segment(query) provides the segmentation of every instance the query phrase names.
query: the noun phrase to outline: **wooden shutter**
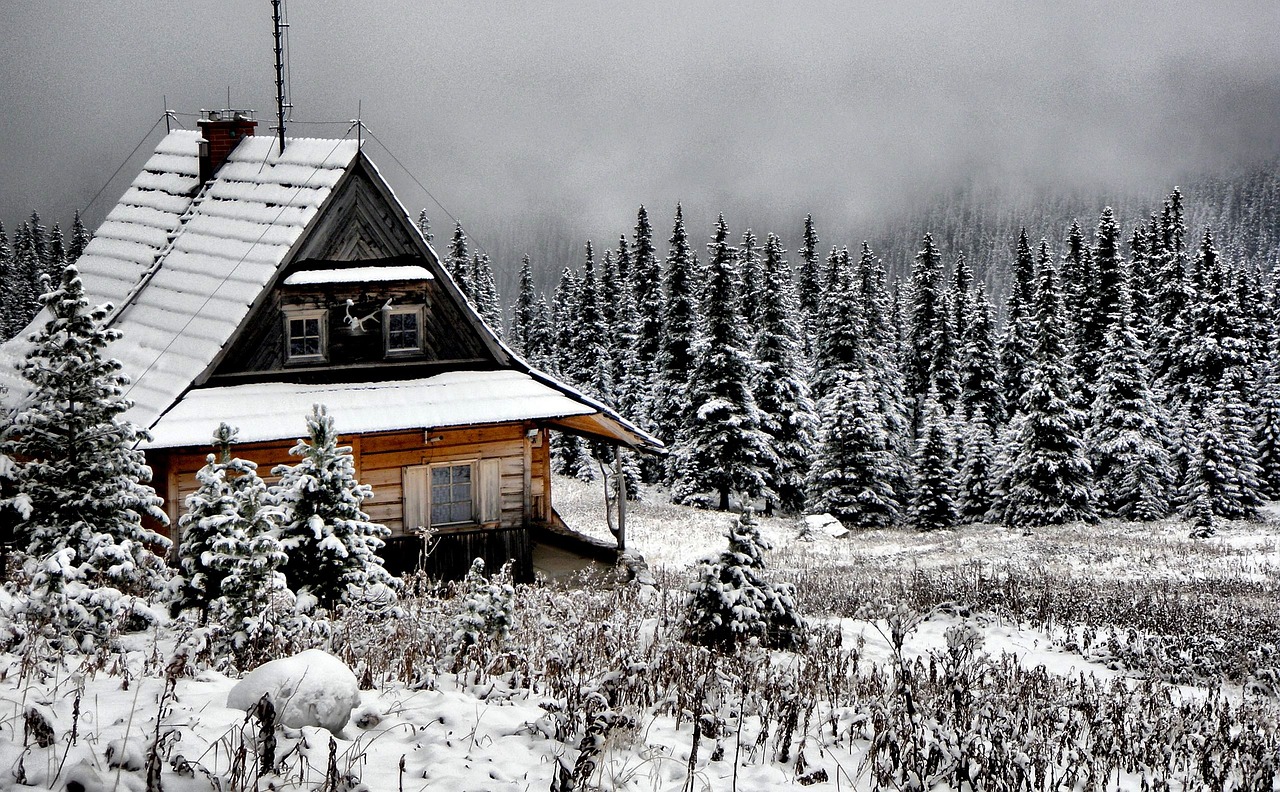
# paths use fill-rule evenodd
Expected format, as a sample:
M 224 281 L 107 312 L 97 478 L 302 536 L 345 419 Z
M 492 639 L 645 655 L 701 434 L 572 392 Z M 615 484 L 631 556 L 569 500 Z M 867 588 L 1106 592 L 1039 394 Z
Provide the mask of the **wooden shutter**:
M 481 459 L 477 466 L 479 493 L 480 523 L 490 523 L 499 522 L 501 518 L 501 459 Z
M 426 527 L 430 525 L 429 516 L 429 468 L 425 466 L 403 467 L 403 529 L 405 534 L 410 535 L 419 527 Z

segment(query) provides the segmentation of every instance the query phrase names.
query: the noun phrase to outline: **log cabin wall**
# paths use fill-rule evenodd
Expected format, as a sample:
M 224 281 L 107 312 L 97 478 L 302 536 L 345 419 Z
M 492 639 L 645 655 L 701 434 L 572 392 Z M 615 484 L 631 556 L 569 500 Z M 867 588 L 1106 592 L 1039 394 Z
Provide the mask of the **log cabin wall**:
M 371 519 L 389 528 L 392 535 L 389 547 L 406 547 L 416 534 L 406 529 L 404 519 L 404 469 L 443 462 L 488 460 L 499 473 L 500 518 L 497 522 L 451 525 L 439 530 L 447 552 L 451 555 L 449 535 L 456 535 L 455 544 L 495 546 L 493 541 L 474 536 L 477 532 L 525 529 L 532 523 L 548 521 L 551 515 L 549 433 L 527 422 L 442 429 L 414 430 L 341 436 L 339 443 L 351 446 L 358 480 L 371 486 L 374 495 L 363 504 Z M 146 455 L 155 472 L 154 485 L 165 500 L 165 509 L 171 521 L 170 535 L 176 534 L 177 519 L 185 512 L 185 498 L 197 490 L 196 472 L 205 465 L 209 449 L 187 448 L 151 450 Z M 259 473 L 270 484 L 279 479 L 270 472 L 278 464 L 294 464 L 299 460 L 287 452 L 297 441 L 278 441 L 266 443 L 247 443 L 234 446 L 235 455 L 258 463 Z M 527 556 L 528 535 L 506 541 Z M 401 572 L 409 566 L 389 558 L 389 566 Z M 441 574 L 454 577 L 455 570 L 440 570 Z M 519 566 L 527 565 L 527 559 L 516 558 Z

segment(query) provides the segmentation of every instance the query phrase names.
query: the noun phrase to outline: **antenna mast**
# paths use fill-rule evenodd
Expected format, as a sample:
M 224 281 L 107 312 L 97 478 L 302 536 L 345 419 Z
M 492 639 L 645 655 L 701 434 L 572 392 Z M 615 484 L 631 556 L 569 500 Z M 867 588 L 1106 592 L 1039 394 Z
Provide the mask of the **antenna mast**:
M 283 153 L 285 146 L 285 110 L 292 105 L 286 104 L 285 93 L 284 62 L 283 56 L 284 48 L 284 30 L 288 25 L 282 22 L 281 15 L 281 0 L 271 0 L 273 10 L 275 67 L 276 75 L 276 90 L 278 125 L 277 127 L 280 153 Z

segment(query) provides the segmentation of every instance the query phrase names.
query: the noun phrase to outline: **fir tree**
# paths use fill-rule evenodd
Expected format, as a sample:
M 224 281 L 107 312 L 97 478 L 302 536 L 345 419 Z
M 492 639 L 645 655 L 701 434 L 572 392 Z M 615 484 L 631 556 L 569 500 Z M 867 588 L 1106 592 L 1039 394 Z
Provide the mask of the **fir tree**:
M 911 273 L 910 302 L 910 322 L 907 329 L 908 359 L 905 371 L 908 391 L 913 400 L 920 401 L 929 390 L 940 367 L 946 364 L 939 341 L 945 333 L 946 312 L 941 256 L 930 233 L 925 233 L 922 243 L 923 247 L 916 255 Z
M 855 284 L 848 249 L 833 250 L 828 258 L 827 276 L 823 279 L 825 286 L 813 349 L 814 373 L 812 388 L 816 398 L 821 399 L 831 392 L 843 373 L 856 368 L 860 369 L 865 365 L 864 324 L 865 317 L 859 289 Z
M 1073 219 L 1067 237 L 1066 248 L 1061 267 L 1061 287 L 1063 292 L 1064 314 L 1068 339 L 1073 352 L 1073 366 L 1080 371 L 1084 364 L 1082 357 L 1087 354 L 1084 333 L 1085 323 L 1091 311 L 1091 289 L 1094 278 L 1092 252 L 1085 239 L 1084 233 L 1078 221 Z
M 16 276 L 16 264 L 2 223 L 0 223 L 0 285 L 5 289 L 6 297 L 0 301 L 0 338 L 6 340 L 16 335 L 21 329 L 19 322 L 20 307 L 15 288 Z
M 208 455 L 206 463 L 196 474 L 198 489 L 185 499 L 186 513 L 179 519 L 180 539 L 178 550 L 179 568 L 182 574 L 182 584 L 177 604 L 180 609 L 194 608 L 200 612 L 202 622 L 206 620 L 213 601 L 220 593 L 225 566 L 218 563 L 218 549 L 232 533 L 238 516 L 227 476 L 236 431 L 223 422 L 212 436 L 217 453 Z
M 678 204 L 670 243 L 670 248 L 663 274 L 664 296 L 663 334 L 655 371 L 653 420 L 661 439 L 670 445 L 680 435 L 688 417 L 690 404 L 688 390 L 694 367 L 693 345 L 698 321 L 695 297 L 695 286 L 691 279 L 695 264 L 683 221 L 682 210 Z
M 796 605 L 794 587 L 790 584 L 772 584 L 764 578 L 764 551 L 771 548 L 761 535 L 749 510 L 738 518 L 728 534 L 729 546 L 717 559 L 707 558 L 700 561 L 695 582 L 691 586 L 684 632 L 685 640 L 729 652 L 753 640 L 767 648 L 794 649 L 804 644 L 806 627 Z
M 800 512 L 805 504 L 805 489 L 818 427 L 815 411 L 803 373 L 803 355 L 790 271 L 781 242 L 776 235 L 770 233 L 765 242 L 760 301 L 759 331 L 753 353 L 758 369 L 754 389 L 754 396 L 761 415 L 762 428 L 770 437 L 776 460 L 767 471 L 767 488 L 777 493 L 779 505 L 786 511 Z
M 41 266 L 40 254 L 28 223 L 23 223 L 16 230 L 13 239 L 13 263 L 11 269 L 11 285 L 6 297 L 6 303 L 13 301 L 11 330 L 15 335 L 23 330 L 35 315 L 41 304 L 40 298 L 42 290 L 40 282 Z
M 663 317 L 665 312 L 661 269 L 657 259 L 652 238 L 652 231 L 646 209 L 640 206 L 634 231 L 631 261 L 631 284 L 635 313 L 633 366 L 635 379 L 647 389 L 652 389 L 664 333 Z M 648 393 L 642 401 L 650 405 L 656 394 Z M 637 417 L 643 420 L 655 417 L 647 414 Z
M 1201 523 L 1205 512 L 1228 519 L 1256 519 L 1260 502 L 1257 491 L 1256 464 L 1249 460 L 1242 467 L 1239 448 L 1240 420 L 1230 414 L 1242 412 L 1241 405 L 1228 388 L 1223 388 L 1213 402 L 1206 406 L 1197 427 L 1197 440 L 1181 495 L 1185 517 Z
M 1004 505 L 1004 520 L 1007 525 L 1028 529 L 1077 521 L 1094 522 L 1097 518 L 1094 495 L 1091 484 L 1092 475 L 1083 440 L 1083 419 L 1070 403 L 1070 391 L 1065 364 L 1066 347 L 1061 325 L 1061 299 L 1055 270 L 1048 257 L 1047 244 L 1041 242 L 1041 262 L 1036 283 L 1036 349 L 1030 373 L 1030 385 L 1020 399 Z
M 416 225 L 423 239 L 429 244 L 433 241 L 434 235 L 431 230 L 429 217 L 425 208 L 420 211 Z
M 530 353 L 531 346 L 530 337 L 534 330 L 537 296 L 535 291 L 529 256 L 527 254 L 523 257 L 519 277 L 518 294 L 512 314 L 511 325 L 506 339 L 515 351 L 527 359 L 532 359 Z
M 805 217 L 800 255 L 801 259 L 798 277 L 798 300 L 806 355 L 812 358 L 820 313 L 827 287 L 823 279 L 819 263 L 818 245 L 819 239 L 814 226 L 812 214 Z
M 962 344 L 967 333 L 972 309 L 972 305 L 969 295 L 974 280 L 973 272 L 965 256 L 962 252 L 957 256 L 952 283 L 951 293 L 952 297 L 951 328 L 958 343 Z
M 1133 327 L 1131 300 L 1127 274 L 1122 272 L 1117 284 L 1116 304 L 1112 310 L 1112 322 L 1107 332 L 1095 390 L 1088 441 L 1092 465 L 1099 494 L 1099 509 L 1102 515 L 1141 521 L 1156 520 L 1168 514 L 1173 471 L 1166 449 L 1163 412 L 1149 387 L 1149 374 L 1145 366 L 1145 350 Z
M 718 492 L 718 509 L 728 510 L 731 493 L 736 492 L 754 498 L 766 493 L 766 471 L 777 464 L 768 436 L 761 429 L 761 418 L 751 389 L 755 373 L 739 311 L 740 294 L 735 249 L 728 244 L 728 230 L 722 215 L 718 220 L 708 262 L 702 332 L 695 350 L 696 363 L 689 390 L 691 417 L 676 453 L 678 480 L 674 493 L 676 500 L 687 502 L 703 492 Z
M 373 495 L 370 487 L 357 482 L 350 446 L 339 446 L 334 421 L 323 405 L 315 405 L 306 420 L 309 440 L 300 440 L 289 453 L 302 459 L 296 464 L 275 466 L 272 473 L 280 477 L 273 494 L 281 509 L 280 546 L 289 555 L 284 570 L 289 586 L 299 593 L 308 592 L 322 607 L 329 608 L 358 600 L 367 587 L 394 583 L 377 552 L 390 532 L 383 526 L 372 522 L 360 506 Z
M 445 269 L 464 296 L 470 300 L 473 296 L 473 289 L 468 277 L 471 268 L 466 235 L 461 225 L 456 224 L 448 256 L 445 262 Z
M 66 260 L 67 264 L 75 264 L 83 253 L 92 237 L 82 222 L 79 211 L 76 211 L 73 220 L 72 233 L 67 245 Z M 0 226 L 0 233 L 2 233 L 2 226 Z
M 99 633 L 119 601 L 93 593 L 105 586 L 131 595 L 155 592 L 163 582 L 164 563 L 149 548 L 165 548 L 169 541 L 141 524 L 142 514 L 167 525 L 160 499 L 148 484 L 152 474 L 137 444 L 151 438 L 122 417 L 133 404 L 122 395 L 129 382 L 118 361 L 104 357 L 110 345 L 121 333 L 103 326 L 111 306 L 89 309 L 77 268 L 69 265 L 42 299 L 50 317 L 32 337 L 33 347 L 19 368 L 31 391 L 17 406 L 0 439 L 0 453 L 18 461 L 13 476 L 26 519 L 22 527 L 33 566 L 33 595 L 40 618 L 73 620 L 64 628 Z
M 579 305 L 581 298 L 581 285 L 576 275 L 569 267 L 565 267 L 555 293 L 554 325 L 552 358 L 556 374 L 571 384 L 581 386 L 589 374 L 576 352 L 579 339 Z M 590 459 L 586 442 L 579 436 L 561 432 L 552 434 L 552 463 L 556 474 L 571 476 L 589 481 L 595 478 L 595 467 Z
M 741 278 L 741 305 L 740 312 L 749 340 L 754 341 L 754 337 L 760 326 L 762 290 L 764 276 L 757 239 L 750 228 L 744 232 L 738 252 L 738 268 Z
M 601 307 L 602 301 L 597 279 L 592 242 L 585 243 L 585 258 L 582 278 L 579 284 L 575 305 L 576 311 L 570 353 L 577 368 L 577 375 L 573 380 L 590 395 L 606 402 L 613 402 L 612 361 L 610 351 L 606 346 L 611 338 L 605 317 Z
M 886 277 L 882 261 L 873 254 L 867 242 L 863 240 L 854 278 L 861 283 L 860 308 L 864 337 L 862 348 L 867 373 L 873 382 L 872 395 L 882 422 L 889 472 L 888 483 L 900 507 L 906 503 L 910 486 L 910 466 L 913 437 L 910 414 L 905 395 L 905 385 L 899 362 L 900 335 L 891 299 L 885 289 Z
M 984 408 L 978 405 L 962 424 L 959 441 L 958 513 L 961 520 L 969 522 L 983 521 L 996 503 L 996 454 L 992 429 Z
M 891 484 L 897 472 L 877 409 L 866 377 L 861 370 L 844 371 L 832 384 L 831 392 L 818 403 L 821 426 L 819 449 L 814 462 L 811 489 L 812 509 L 829 513 L 852 527 L 881 527 L 899 522 L 900 510 L 897 494 Z
M 941 404 L 931 394 L 924 403 L 921 433 L 914 460 L 915 474 L 915 488 L 911 498 L 910 521 L 917 530 L 926 531 L 949 528 L 957 522 L 958 516 L 955 503 L 956 481 L 958 477 L 950 431 L 950 423 Z
M 1013 279 L 1006 301 L 1005 325 L 999 349 L 1000 369 L 1003 381 L 1003 393 L 1007 395 L 1007 415 L 1011 414 L 1016 405 L 1017 395 L 1026 393 L 1031 385 L 1030 376 L 1034 354 L 1036 332 L 1033 314 L 1035 298 L 1035 264 L 1024 228 L 1020 234 L 1013 271 Z
M 1078 368 L 1075 373 L 1084 390 L 1084 404 L 1091 402 L 1107 332 L 1116 320 L 1120 288 L 1125 277 L 1120 252 L 1119 230 L 1110 207 L 1106 207 L 1102 213 L 1096 233 L 1092 259 L 1092 281 L 1089 286 L 1088 311 L 1081 317 L 1080 340 L 1082 346 L 1077 357 Z
M 502 336 L 502 310 L 497 293 L 491 264 L 487 254 L 475 253 L 472 258 L 466 281 L 470 284 L 472 300 L 481 319 L 498 335 Z
M 970 306 L 964 334 L 960 338 L 960 400 L 963 416 L 972 417 L 980 410 L 989 419 L 1005 414 L 1004 395 L 1000 387 L 999 361 L 997 355 L 994 325 L 994 308 L 987 298 L 984 286 L 979 284 L 976 291 L 968 297 Z
M 1257 391 L 1257 415 L 1255 437 L 1260 473 L 1261 493 L 1272 500 L 1280 498 L 1280 348 L 1280 344 L 1273 340 L 1268 361 L 1260 378 Z M 1277 335 L 1273 329 L 1273 339 Z

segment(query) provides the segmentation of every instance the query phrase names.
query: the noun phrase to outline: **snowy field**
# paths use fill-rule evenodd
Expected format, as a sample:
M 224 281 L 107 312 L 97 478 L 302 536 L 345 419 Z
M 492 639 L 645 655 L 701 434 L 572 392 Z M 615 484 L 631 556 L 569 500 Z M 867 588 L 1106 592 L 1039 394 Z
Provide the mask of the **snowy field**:
M 449 647 L 459 601 L 426 589 L 405 598 L 398 613 L 351 613 L 316 642 L 346 660 L 355 678 L 297 661 L 285 668 L 303 679 L 272 679 L 279 709 L 330 716 L 347 685 L 361 682 L 350 718 L 337 730 L 282 724 L 226 706 L 237 679 L 200 651 L 201 632 L 177 625 L 123 637 L 121 649 L 85 661 L 0 657 L 0 787 L 100 790 L 542 790 L 1009 789 L 1280 789 L 1280 524 L 1228 523 L 1215 538 L 1192 542 L 1181 522 L 1068 527 L 1027 537 L 988 525 L 924 535 L 897 529 L 804 541 L 794 519 L 761 519 L 762 532 L 774 545 L 767 573 L 798 585 L 798 600 L 816 627 L 808 647 L 799 653 L 751 651 L 724 658 L 678 641 L 682 594 L 698 555 L 722 550 L 729 516 L 671 506 L 657 490 L 628 511 L 629 544 L 648 558 L 660 585 L 643 591 L 594 579 L 575 589 L 518 588 L 513 628 L 504 642 L 454 654 Z M 601 486 L 558 479 L 557 507 L 570 525 L 604 536 Z

